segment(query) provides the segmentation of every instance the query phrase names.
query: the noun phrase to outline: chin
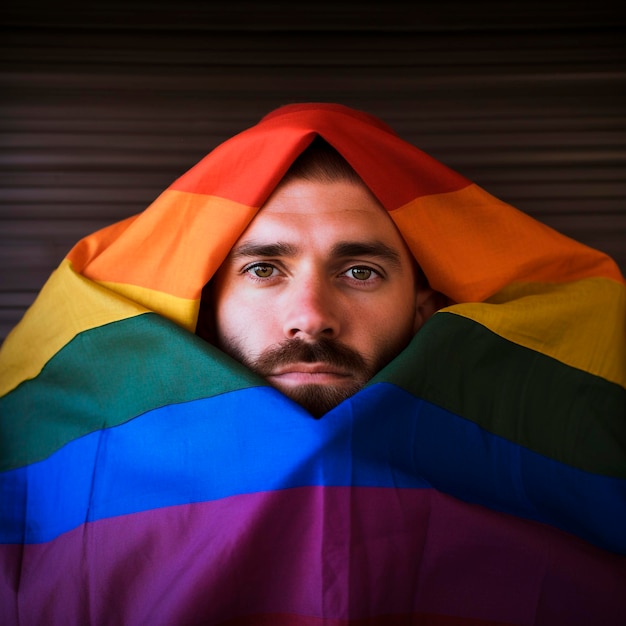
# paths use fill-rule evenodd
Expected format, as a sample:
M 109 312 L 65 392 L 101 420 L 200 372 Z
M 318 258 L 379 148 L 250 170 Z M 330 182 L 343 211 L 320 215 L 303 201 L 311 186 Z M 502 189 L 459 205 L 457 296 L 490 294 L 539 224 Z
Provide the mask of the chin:
M 309 412 L 314 418 L 320 418 L 362 388 L 363 384 L 354 384 L 349 387 L 343 386 L 342 387 L 323 385 L 304 385 L 287 389 L 280 389 L 285 395 L 299 404 Z

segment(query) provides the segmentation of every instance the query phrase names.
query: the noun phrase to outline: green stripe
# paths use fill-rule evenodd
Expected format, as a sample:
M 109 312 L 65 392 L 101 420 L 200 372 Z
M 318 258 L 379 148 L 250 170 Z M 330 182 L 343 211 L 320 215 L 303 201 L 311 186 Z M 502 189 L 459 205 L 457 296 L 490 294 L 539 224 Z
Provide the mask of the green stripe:
M 156 314 L 144 314 L 80 333 L 49 362 L 36 379 L 24 382 L 0 401 L 0 470 L 15 468 L 43 459 L 68 442 L 98 429 L 115 426 L 154 408 L 216 395 L 234 390 L 263 384 L 262 380 L 212 346 Z
M 626 479 L 626 391 L 620 386 L 509 341 L 470 319 L 450 313 L 438 313 L 429 320 L 407 349 L 369 383 L 385 381 L 396 384 L 413 394 L 474 422 L 486 430 L 548 457 L 589 472 Z
M 556 460 L 593 473 L 626 478 L 626 391 L 617 385 L 505 340 L 472 320 L 449 313 L 439 313 L 432 317 L 408 348 L 370 382 L 389 382 L 467 419 L 493 433 Z M 155 314 L 145 314 L 81 333 L 49 362 L 37 378 L 24 383 L 0 401 L 0 469 L 11 469 L 42 459 L 73 439 L 102 428 L 118 425 L 154 408 L 264 384 L 260 378 L 202 340 Z

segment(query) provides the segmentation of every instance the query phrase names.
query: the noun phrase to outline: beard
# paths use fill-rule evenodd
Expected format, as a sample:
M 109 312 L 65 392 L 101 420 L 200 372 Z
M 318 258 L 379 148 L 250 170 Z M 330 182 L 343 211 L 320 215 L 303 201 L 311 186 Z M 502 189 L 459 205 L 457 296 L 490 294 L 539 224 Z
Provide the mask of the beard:
M 314 417 L 319 418 L 362 388 L 385 363 L 368 364 L 359 353 L 331 339 L 322 338 L 311 344 L 299 339 L 287 340 L 268 349 L 256 358 L 245 354 L 240 346 L 231 340 L 227 344 L 220 346 L 225 352 L 245 365 L 253 371 L 266 379 L 278 368 L 296 363 L 323 363 L 340 369 L 350 374 L 350 383 L 341 385 L 313 384 L 290 387 L 272 384 L 283 393 L 306 409 Z

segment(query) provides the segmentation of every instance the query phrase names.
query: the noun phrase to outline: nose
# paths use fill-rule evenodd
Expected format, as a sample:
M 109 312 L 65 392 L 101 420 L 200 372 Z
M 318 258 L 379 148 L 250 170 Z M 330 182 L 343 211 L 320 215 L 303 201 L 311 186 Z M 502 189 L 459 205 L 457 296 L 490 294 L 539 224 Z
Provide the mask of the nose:
M 329 285 L 322 279 L 314 279 L 291 285 L 286 300 L 281 303 L 284 307 L 284 334 L 286 338 L 292 339 L 297 338 L 307 340 L 313 340 L 323 336 L 330 338 L 336 338 L 340 331 L 340 326 L 336 300 Z

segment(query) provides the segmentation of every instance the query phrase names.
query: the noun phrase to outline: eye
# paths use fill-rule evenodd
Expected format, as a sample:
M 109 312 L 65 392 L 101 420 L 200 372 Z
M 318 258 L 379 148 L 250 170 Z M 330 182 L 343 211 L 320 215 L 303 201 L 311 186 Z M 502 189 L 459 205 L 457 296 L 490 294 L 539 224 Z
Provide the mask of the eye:
M 253 277 L 262 279 L 271 277 L 276 269 L 272 264 L 257 263 L 249 266 L 245 268 L 245 272 L 249 274 Z
M 369 267 L 365 266 L 355 266 L 348 269 L 344 274 L 346 276 L 360 282 L 364 282 L 373 280 L 379 277 L 380 275 L 377 271 Z
M 364 267 L 354 267 L 349 270 L 352 277 L 358 280 L 362 281 L 367 280 L 372 276 L 373 272 L 370 268 Z

